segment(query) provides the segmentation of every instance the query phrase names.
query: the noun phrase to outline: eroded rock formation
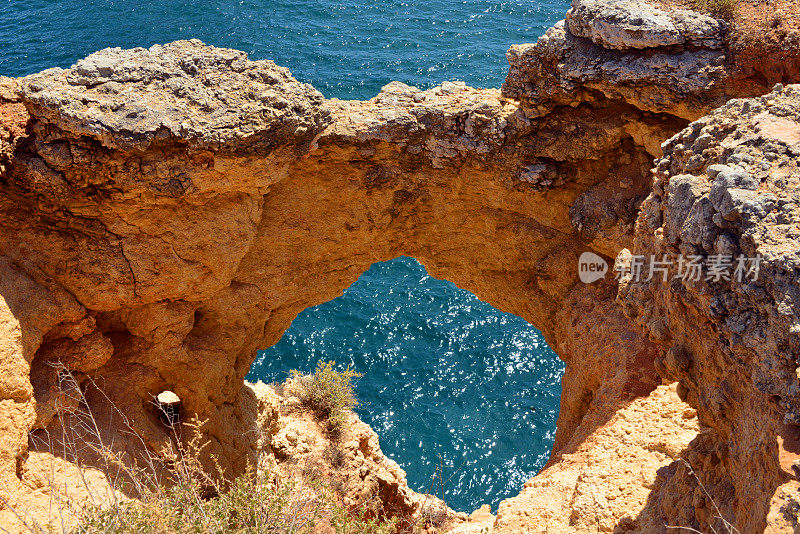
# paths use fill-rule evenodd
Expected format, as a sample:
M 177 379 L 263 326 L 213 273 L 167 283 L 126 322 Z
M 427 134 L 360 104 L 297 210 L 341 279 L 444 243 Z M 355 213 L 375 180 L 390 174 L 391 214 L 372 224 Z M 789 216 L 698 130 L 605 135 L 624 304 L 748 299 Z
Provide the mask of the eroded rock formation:
M 170 437 L 152 411 L 152 396 L 167 388 L 178 393 L 187 413 L 205 420 L 210 449 L 231 473 L 241 472 L 260 448 L 251 389 L 242 383 L 257 350 L 275 343 L 301 310 L 339 296 L 372 263 L 406 255 L 419 259 L 433 276 L 445 278 L 537 326 L 567 365 L 556 446 L 547 468 L 497 512 L 495 532 L 611 530 L 650 532 L 671 523 L 706 528 L 716 520 L 678 456 L 685 456 L 722 502 L 726 518 L 763 529 L 772 514 L 769 501 L 789 471 L 776 467 L 781 418 L 794 408 L 796 338 L 779 308 L 791 310 L 791 291 L 700 288 L 696 292 L 718 300 L 719 314 L 711 317 L 695 294 L 649 284 L 624 284 L 618 306 L 614 280 L 584 286 L 577 279 L 577 257 L 590 250 L 612 261 L 622 249 L 646 252 L 681 246 L 679 223 L 696 204 L 698 247 L 741 247 L 734 210 L 757 203 L 765 216 L 781 204 L 759 204 L 762 193 L 740 187 L 730 196 L 697 178 L 681 178 L 675 207 L 664 201 L 673 175 L 700 172 L 731 143 L 749 147 L 749 136 L 735 117 L 698 138 L 711 119 L 685 127 L 732 97 L 764 94 L 774 81 L 732 62 L 725 39 L 726 24 L 710 17 L 638 7 L 629 1 L 576 1 L 572 12 L 535 44 L 514 46 L 509 52 L 510 72 L 502 90 L 480 90 L 449 82 L 425 91 L 392 82 L 369 102 L 330 100 L 269 61 L 250 61 L 244 53 L 185 41 L 144 49 L 99 51 L 71 67 L 0 82 L 0 478 L 20 502 L 46 492 L 31 473 L 55 451 L 38 445 L 57 432 L 71 407 L 60 388 L 65 373 L 86 390 L 89 404 L 112 401 L 132 428 L 108 429 L 118 447 L 132 457 L 168 444 Z M 775 107 L 760 109 L 768 131 L 794 131 L 793 93 L 782 94 L 789 112 L 773 121 Z M 771 188 L 790 191 L 791 171 L 772 163 L 758 171 L 773 177 Z M 795 275 L 782 258 L 764 275 L 796 289 Z M 754 250 L 783 222 L 762 217 L 748 247 Z M 713 367 L 668 366 L 674 345 Z M 748 347 L 741 336 L 761 320 L 767 333 Z M 728 210 L 720 223 L 710 222 L 717 202 Z M 737 405 L 720 424 L 718 406 Z M 654 186 L 650 174 L 653 157 L 660 161 Z M 679 386 L 662 386 L 658 371 L 668 380 L 679 379 Z M 679 131 L 690 141 L 663 142 Z M 749 435 L 740 441 L 734 434 L 743 424 Z M 746 330 L 725 322 L 734 314 Z M 412 510 L 417 497 L 403 491 Z M 133 429 L 144 441 L 127 439 Z
M 798 283 L 800 172 L 800 86 L 788 86 L 758 99 L 733 101 L 686 128 L 665 145 L 665 156 L 654 170 L 653 193 L 643 205 L 637 227 L 634 254 L 707 258 L 731 256 L 730 275 L 674 278 L 665 282 L 661 276 L 648 280 L 628 275 L 620 286 L 626 313 L 640 323 L 666 350 L 655 361 L 661 375 L 678 381 L 678 393 L 697 409 L 704 431 L 687 453 L 701 463 L 700 477 L 725 516 L 743 531 L 760 531 L 775 520 L 796 527 L 799 502 L 796 461 L 800 459 L 798 359 L 800 352 L 800 287 Z M 699 511 L 694 499 L 704 491 L 700 487 L 676 500 L 682 516 Z M 703 508 L 708 523 L 717 512 L 708 503 Z M 623 252 L 618 262 L 630 261 L 630 251 Z M 745 260 L 743 272 L 736 273 L 740 257 Z M 762 258 L 756 264 L 748 258 Z

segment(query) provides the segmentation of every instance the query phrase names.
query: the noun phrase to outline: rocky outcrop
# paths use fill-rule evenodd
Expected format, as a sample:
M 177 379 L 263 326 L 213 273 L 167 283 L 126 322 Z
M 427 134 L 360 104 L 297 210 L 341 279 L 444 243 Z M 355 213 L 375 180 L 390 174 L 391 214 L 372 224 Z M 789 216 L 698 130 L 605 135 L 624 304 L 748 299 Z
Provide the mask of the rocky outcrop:
M 800 460 L 797 429 L 800 416 L 797 357 L 800 352 L 800 289 L 797 282 L 799 229 L 800 86 L 788 86 L 754 100 L 735 100 L 686 128 L 665 145 L 665 155 L 654 170 L 653 193 L 642 206 L 632 254 L 694 258 L 704 267 L 700 276 L 683 276 L 677 271 L 666 281 L 660 276 L 648 280 L 630 271 L 622 281 L 620 294 L 627 314 L 648 330 L 666 349 L 655 361 L 661 375 L 678 382 L 678 394 L 696 408 L 705 434 L 689 448 L 701 481 L 716 500 L 718 512 L 707 502 L 698 518 L 705 525 L 715 524 L 714 516 L 720 513 L 744 532 L 797 527 L 798 489 L 796 460 Z M 672 504 L 687 520 L 703 490 L 690 479 L 687 485 L 695 487 Z M 617 262 L 631 262 L 631 252 L 624 250 Z
M 284 479 L 301 479 L 305 473 L 312 473 L 315 481 L 328 484 L 341 498 L 343 506 L 349 510 L 357 510 L 368 517 L 394 517 L 401 529 L 412 530 L 415 526 L 420 531 L 448 528 L 469 529 L 474 523 L 466 513 L 455 513 L 439 498 L 414 492 L 408 486 L 405 473 L 396 462 L 385 456 L 381 450 L 376 433 L 353 413 L 348 413 L 341 435 L 334 440 L 324 430 L 324 426 L 295 393 L 293 380 L 276 386 L 260 383 L 246 384 L 257 403 L 257 410 L 262 436 L 259 445 L 270 460 L 276 473 Z
M 500 504 L 494 531 L 514 533 L 527 531 L 564 533 L 573 532 L 661 532 L 668 526 L 691 524 L 672 516 L 654 512 L 650 500 L 666 493 L 676 467 L 691 442 L 699 434 L 696 413 L 678 398 L 673 386 L 660 386 L 650 393 L 616 405 L 616 411 L 608 403 L 608 411 L 596 410 L 586 420 L 567 448 L 570 452 L 560 455 L 535 477 L 528 481 L 517 496 L 505 500 Z
M 36 458 L 60 453 L 45 446 L 75 408 L 62 384 L 77 384 L 90 406 L 114 405 L 106 437 L 131 459 L 169 445 L 172 438 L 152 409 L 152 397 L 166 388 L 179 394 L 186 414 L 205 420 L 209 449 L 229 474 L 241 472 L 263 448 L 257 437 L 266 424 L 243 381 L 258 348 L 274 344 L 301 310 L 338 296 L 372 263 L 406 255 L 419 259 L 433 276 L 445 278 L 537 326 L 567 364 L 557 440 L 549 466 L 516 497 L 502 504 L 493 527 L 497 532 L 548 530 L 652 531 L 668 524 L 710 526 L 715 519 L 699 496 L 684 457 L 703 480 L 721 480 L 711 486 L 719 500 L 756 491 L 746 505 L 726 499 L 725 517 L 756 526 L 777 524 L 766 505 L 782 475 L 767 459 L 778 428 L 775 405 L 795 406 L 784 391 L 792 377 L 773 370 L 794 351 L 793 338 L 775 335 L 763 349 L 784 356 L 730 352 L 738 366 L 736 387 L 722 384 L 721 370 L 685 377 L 694 346 L 711 361 L 743 338 L 733 325 L 728 342 L 712 331 L 737 309 L 733 323 L 748 325 L 772 309 L 741 304 L 714 286 L 697 293 L 716 300 L 721 319 L 709 321 L 697 297 L 662 286 L 624 282 L 618 306 L 616 281 L 580 284 L 576 265 L 581 252 L 592 251 L 611 262 L 621 250 L 661 250 L 651 236 L 669 218 L 663 239 L 677 235 L 680 218 L 697 217 L 692 245 L 736 250 L 737 233 L 712 233 L 705 217 L 723 229 L 747 216 L 762 219 L 764 240 L 780 221 L 764 218 L 780 206 L 776 193 L 770 202 L 734 169 L 717 169 L 723 185 L 707 186 L 687 175 L 705 170 L 708 158 L 752 137 L 732 119 L 686 141 L 663 142 L 677 132 L 689 137 L 710 123 L 686 125 L 732 97 L 766 93 L 766 78 L 733 68 L 721 21 L 645 7 L 638 13 L 631 2 L 575 2 L 571 12 L 535 44 L 514 46 L 509 52 L 510 72 L 502 90 L 474 89 L 452 81 L 425 91 L 393 82 L 368 102 L 328 100 L 269 61 L 250 61 L 244 53 L 186 41 L 145 49 L 100 51 L 71 67 L 0 82 L 0 366 L 0 478 L 22 501 L 44 491 L 33 474 Z M 720 405 L 748 403 L 726 424 L 714 423 L 705 397 Z M 768 119 L 761 131 L 786 136 L 795 112 L 789 106 L 780 120 Z M 395 497 L 418 503 L 398 470 L 389 469 Z M 664 170 L 676 169 L 674 206 L 665 208 Z M 788 191 L 792 173 L 777 163 L 763 169 Z M 287 435 L 277 441 L 270 454 L 304 455 Z M 463 533 L 488 521 L 485 511 L 459 527 Z M 795 278 L 787 269 L 768 273 L 789 287 Z M 731 432 L 746 423 L 750 437 L 736 442 Z M 746 299 L 777 299 L 778 292 L 756 291 Z M 734 443 L 747 443 L 743 453 L 719 456 Z M 653 157 L 661 161 L 654 186 L 650 174 Z M 679 336 L 685 352 L 665 352 Z M 723 396 L 701 397 L 719 383 Z M 779 315 L 763 329 L 783 328 Z M 664 386 L 658 374 L 680 383 Z
M 109 149 L 144 150 L 161 139 L 180 138 L 199 148 L 234 148 L 239 145 L 271 151 L 275 140 L 302 150 L 326 124 L 322 95 L 310 86 L 296 81 L 288 70 L 268 61 L 250 62 L 245 53 L 236 50 L 196 47 L 197 43 L 177 42 L 148 49 L 116 50 L 97 53 L 77 62 L 69 71 L 49 70 L 25 79 L 22 89 L 26 104 L 33 114 L 76 136 L 84 135 L 96 139 Z
M 727 24 L 716 18 L 693 11 L 683 10 L 668 11 L 646 3 L 634 2 L 627 0 L 582 0 L 575 3 L 573 7 L 567 14 L 567 22 L 572 35 L 589 39 L 604 48 L 621 50 L 654 48 L 675 46 L 714 49 L 722 49 Z
M 567 24 L 562 22 L 548 30 L 536 44 L 513 45 L 507 54 L 511 67 L 503 89 L 504 96 L 520 100 L 537 115 L 550 112 L 555 105 L 570 105 L 579 102 L 614 101 L 623 100 L 639 110 L 655 114 L 664 114 L 689 120 L 697 118 L 730 98 L 731 85 L 725 63 L 726 51 L 711 48 L 677 50 L 658 48 L 649 50 L 604 48 L 609 44 L 603 41 L 599 44 L 577 36 L 572 31 L 573 23 Z

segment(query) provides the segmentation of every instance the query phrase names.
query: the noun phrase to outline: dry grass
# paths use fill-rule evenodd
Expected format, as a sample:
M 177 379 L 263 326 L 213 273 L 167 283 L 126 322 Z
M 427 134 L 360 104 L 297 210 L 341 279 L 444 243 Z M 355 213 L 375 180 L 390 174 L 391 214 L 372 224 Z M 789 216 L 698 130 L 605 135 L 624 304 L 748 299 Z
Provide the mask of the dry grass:
M 363 509 L 344 509 L 327 481 L 309 476 L 283 481 L 271 469 L 271 457 L 263 454 L 245 474 L 229 481 L 218 467 L 210 469 L 200 459 L 207 458 L 201 424 L 185 423 L 172 427 L 171 446 L 158 454 L 148 453 L 135 462 L 106 439 L 107 434 L 90 408 L 83 390 L 67 370 L 59 369 L 59 378 L 65 381 L 61 389 L 76 398 L 65 399 L 71 413 L 61 413 L 63 423 L 60 435 L 32 436 L 32 444 L 41 450 L 52 451 L 56 459 L 79 473 L 67 479 L 53 475 L 46 490 L 51 494 L 51 522 L 43 524 L 24 506 L 14 506 L 12 495 L 0 495 L 1 499 L 31 534 L 48 534 L 55 532 L 126 534 L 186 534 L 190 533 L 289 534 L 332 532 L 339 534 L 388 534 L 396 531 L 394 523 L 366 518 Z M 140 440 L 143 451 L 149 450 L 126 419 L 108 400 L 109 404 L 126 430 Z M 97 472 L 103 472 L 103 484 L 98 485 Z M 92 458 L 91 465 L 85 463 L 85 458 Z
M 395 531 L 392 524 L 364 518 L 362 513 L 346 511 L 338 505 L 332 492 L 321 482 L 313 480 L 298 482 L 277 480 L 266 467 L 252 470 L 224 487 L 210 480 L 205 472 L 190 459 L 179 463 L 182 478 L 177 484 L 152 491 L 140 499 L 123 503 L 119 506 L 109 508 L 85 507 L 78 528 L 73 532 L 82 533 L 148 534 L 165 533 L 252 533 L 297 534 L 315 532 L 320 525 L 327 525 L 333 532 L 345 534 L 387 534 Z
M 720 523 L 722 530 L 719 531 L 710 525 L 711 530 L 713 534 L 741 534 L 734 524 L 728 521 L 723 515 L 716 502 L 706 488 L 688 461 L 684 459 L 680 459 L 699 486 L 702 490 L 706 498 L 712 505 L 716 514 L 713 519 Z M 702 532 L 692 527 L 666 525 L 665 528 L 669 530 L 681 530 L 691 532 L 698 534 L 703 534 Z

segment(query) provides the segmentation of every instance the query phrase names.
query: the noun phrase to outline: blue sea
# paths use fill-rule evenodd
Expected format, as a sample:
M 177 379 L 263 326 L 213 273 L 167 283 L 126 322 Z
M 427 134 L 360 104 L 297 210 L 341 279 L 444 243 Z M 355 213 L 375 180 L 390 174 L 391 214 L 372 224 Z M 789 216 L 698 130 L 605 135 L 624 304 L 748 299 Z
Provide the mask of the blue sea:
M 434 279 L 412 258 L 402 258 L 372 266 L 342 297 L 302 312 L 278 344 L 259 353 L 248 379 L 282 380 L 291 368 L 311 372 L 317 360 L 334 360 L 342 366 L 350 365 L 363 374 L 355 389 L 362 402 L 358 414 L 378 432 L 384 452 L 406 469 L 411 487 L 436 493 L 456 509 L 469 512 L 484 502 L 495 508 L 501 499 L 517 493 L 525 481 L 545 464 L 553 442 L 563 366 L 537 330 L 518 317 L 502 313 L 448 282 Z M 66 67 L 100 48 L 148 46 L 178 39 L 198 38 L 209 44 L 245 50 L 254 59 L 271 59 L 289 68 L 297 79 L 312 83 L 327 97 L 367 99 L 394 79 L 425 89 L 446 80 L 462 80 L 475 87 L 499 87 L 507 71 L 505 52 L 512 43 L 533 42 L 550 26 L 562 17 L 569 6 L 568 0 L 429 0 L 422 2 L 379 0 L 243 0 L 239 1 L 125 0 L 0 0 L 0 75 L 21 76 L 55 66 Z

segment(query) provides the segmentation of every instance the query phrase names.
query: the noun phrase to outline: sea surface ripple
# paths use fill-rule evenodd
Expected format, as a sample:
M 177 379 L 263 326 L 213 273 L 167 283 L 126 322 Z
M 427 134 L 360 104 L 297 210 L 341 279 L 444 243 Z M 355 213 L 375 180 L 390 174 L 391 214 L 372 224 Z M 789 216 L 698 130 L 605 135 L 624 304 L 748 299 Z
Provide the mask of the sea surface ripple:
M 374 265 L 339 298 L 301 312 L 279 343 L 260 353 L 249 374 L 251 380 L 277 381 L 285 379 L 289 368 L 310 372 L 318 360 L 335 360 L 342 368 L 350 365 L 363 374 L 355 389 L 362 404 L 356 411 L 379 435 L 383 451 L 407 471 L 409 483 L 416 490 L 436 493 L 457 510 L 470 511 L 487 502 L 495 509 L 501 499 L 518 493 L 524 483 L 546 463 L 554 438 L 564 365 L 546 344 L 540 332 L 519 317 L 501 312 L 451 283 L 431 278 L 420 264 L 408 257 Z

